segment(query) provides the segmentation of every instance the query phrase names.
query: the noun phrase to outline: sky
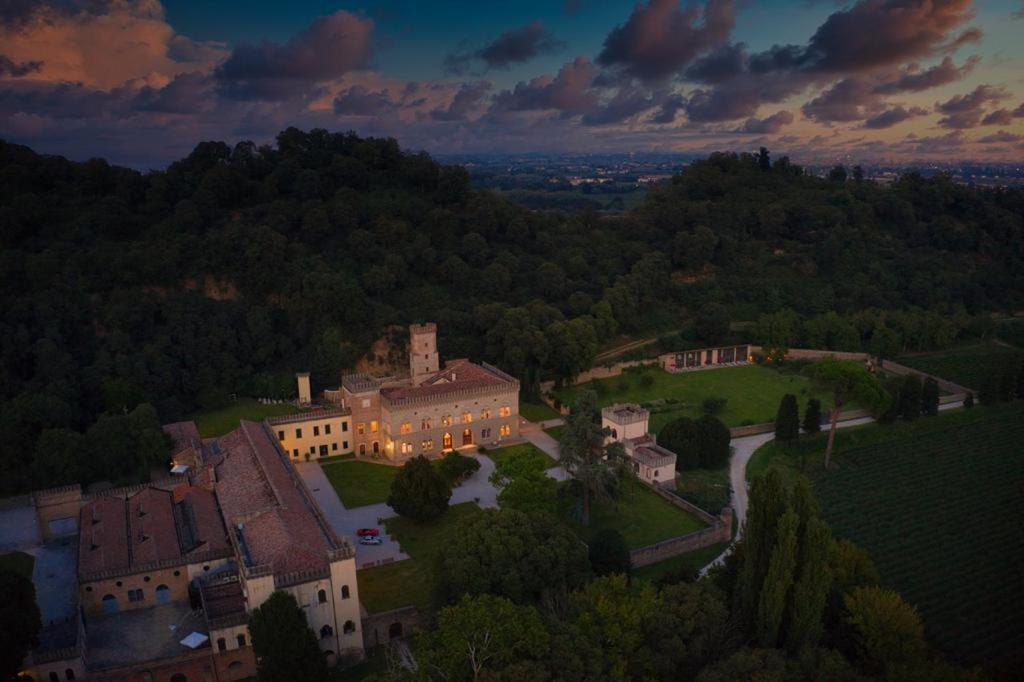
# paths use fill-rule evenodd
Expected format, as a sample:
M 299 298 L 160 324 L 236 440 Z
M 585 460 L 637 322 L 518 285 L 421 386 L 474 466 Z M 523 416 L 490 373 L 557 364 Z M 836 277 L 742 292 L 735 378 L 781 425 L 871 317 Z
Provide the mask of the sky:
M 161 169 L 205 140 L 270 142 L 287 126 L 395 137 L 405 148 L 441 154 L 746 151 L 763 146 L 803 163 L 969 161 L 1024 162 L 1024 0 L 705 0 L 524 0 L 517 2 L 434 0 L 297 1 L 75 0 L 0 0 L 0 138 L 77 160 L 98 157 L 142 169 Z

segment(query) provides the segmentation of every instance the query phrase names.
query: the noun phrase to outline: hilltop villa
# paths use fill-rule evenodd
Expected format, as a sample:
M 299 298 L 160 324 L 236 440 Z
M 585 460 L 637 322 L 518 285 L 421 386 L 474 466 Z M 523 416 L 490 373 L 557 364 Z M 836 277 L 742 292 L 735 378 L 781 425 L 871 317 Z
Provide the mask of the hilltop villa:
M 622 442 L 627 457 L 632 461 L 634 472 L 641 481 L 664 488 L 675 489 L 675 474 L 677 455 L 656 443 L 656 437 L 648 432 L 649 411 L 636 404 L 617 404 L 602 408 L 602 427 L 609 429 L 608 442 Z

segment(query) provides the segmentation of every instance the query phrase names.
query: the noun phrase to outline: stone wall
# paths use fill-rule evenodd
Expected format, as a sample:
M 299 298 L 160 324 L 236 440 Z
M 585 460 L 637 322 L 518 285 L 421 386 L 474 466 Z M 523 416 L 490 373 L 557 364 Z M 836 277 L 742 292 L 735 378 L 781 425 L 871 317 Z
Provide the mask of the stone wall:
M 385 612 L 369 614 L 362 619 L 362 629 L 364 641 L 364 648 L 369 649 L 375 646 L 388 643 L 393 639 L 408 636 L 418 631 L 421 625 L 421 617 L 416 606 L 408 606 Z
M 715 516 L 677 496 L 655 486 L 648 486 L 657 494 L 667 501 L 691 514 L 708 524 L 707 528 L 669 539 L 631 551 L 631 564 L 635 569 L 702 548 L 731 540 L 732 533 L 733 511 L 731 507 L 725 507 L 719 516 Z
M 790 360 L 820 360 L 828 356 L 832 356 L 839 360 L 864 361 L 871 359 L 871 357 L 868 353 L 860 352 L 849 352 L 820 349 L 801 349 L 791 348 L 786 351 L 785 359 Z M 748 351 L 753 354 L 764 354 L 764 349 L 760 346 L 756 346 L 752 345 Z
M 914 374 L 919 376 L 923 380 L 930 378 L 934 379 L 938 384 L 940 389 L 948 393 L 957 394 L 964 394 L 974 390 L 944 379 L 907 366 L 903 365 L 891 360 L 883 360 L 881 366 L 884 370 L 893 374 L 901 375 Z

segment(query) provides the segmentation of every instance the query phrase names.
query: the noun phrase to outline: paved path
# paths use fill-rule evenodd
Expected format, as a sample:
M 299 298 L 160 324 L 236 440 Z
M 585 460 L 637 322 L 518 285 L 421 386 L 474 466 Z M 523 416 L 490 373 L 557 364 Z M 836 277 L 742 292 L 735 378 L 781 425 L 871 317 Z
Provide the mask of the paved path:
M 556 461 L 560 461 L 560 453 L 558 441 L 542 429 L 563 425 L 565 420 L 559 418 L 536 423 L 523 420 L 520 426 L 520 436 L 540 449 Z M 557 466 L 546 470 L 548 476 L 562 482 L 570 477 L 562 466 Z
M 699 572 L 702 577 L 713 567 L 722 563 L 727 555 L 732 551 L 734 543 L 738 540 L 743 532 L 748 503 L 748 486 L 746 478 L 746 468 L 755 451 L 762 445 L 774 439 L 774 433 L 765 433 L 731 440 L 732 453 L 730 460 L 731 503 L 738 526 L 737 534 L 728 548 L 714 560 Z M 837 423 L 839 429 L 873 422 L 874 418 L 866 417 Z M 950 403 L 939 407 L 940 411 L 961 407 L 962 403 Z M 825 424 L 823 430 L 829 427 Z

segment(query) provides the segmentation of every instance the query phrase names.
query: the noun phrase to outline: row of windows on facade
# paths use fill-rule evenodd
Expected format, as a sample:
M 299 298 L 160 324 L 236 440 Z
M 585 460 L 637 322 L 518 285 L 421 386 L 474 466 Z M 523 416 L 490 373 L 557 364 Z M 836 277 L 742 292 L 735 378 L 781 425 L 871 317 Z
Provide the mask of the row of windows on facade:
M 65 671 L 65 680 L 71 681 L 76 679 L 75 674 L 73 669 L 67 668 Z M 60 678 L 57 672 L 53 671 L 49 671 L 49 678 L 50 682 L 61 682 Z
M 426 417 L 421 420 L 420 430 L 429 430 L 434 428 L 431 417 Z M 413 422 L 405 422 L 400 425 L 400 434 L 407 434 L 413 431 Z M 454 423 L 452 415 L 445 415 L 441 417 L 440 426 L 445 427 L 451 426 Z M 473 414 L 467 411 L 462 413 L 460 417 L 460 423 L 473 423 Z M 499 417 L 505 418 L 511 416 L 511 407 L 504 406 L 499 409 Z M 483 420 L 491 419 L 493 415 L 490 409 L 483 409 L 480 414 L 480 419 Z M 371 426 L 375 423 L 371 421 Z
M 331 424 L 328 423 L 324 425 L 323 429 L 324 435 L 332 435 Z M 295 428 L 295 438 L 300 439 L 303 437 L 302 428 Z M 316 425 L 312 427 L 313 431 L 313 436 L 320 436 L 320 426 Z M 280 441 L 284 441 L 286 437 L 284 430 L 278 430 L 278 436 Z M 341 422 L 341 432 L 348 432 L 348 422 Z M 374 425 L 377 423 L 373 421 Z
M 412 454 L 414 451 L 414 443 L 410 441 L 404 441 L 399 443 L 397 447 L 402 454 Z M 452 433 L 444 433 L 442 440 L 442 449 L 452 449 L 454 440 Z M 425 439 L 420 442 L 421 451 L 426 452 L 434 450 L 434 439 Z M 499 427 L 499 433 L 501 437 L 506 437 L 511 435 L 511 425 L 504 424 Z M 463 444 L 467 445 L 472 443 L 472 434 L 470 429 L 463 430 Z M 480 430 L 480 437 L 482 441 L 492 437 L 492 429 L 488 427 Z

